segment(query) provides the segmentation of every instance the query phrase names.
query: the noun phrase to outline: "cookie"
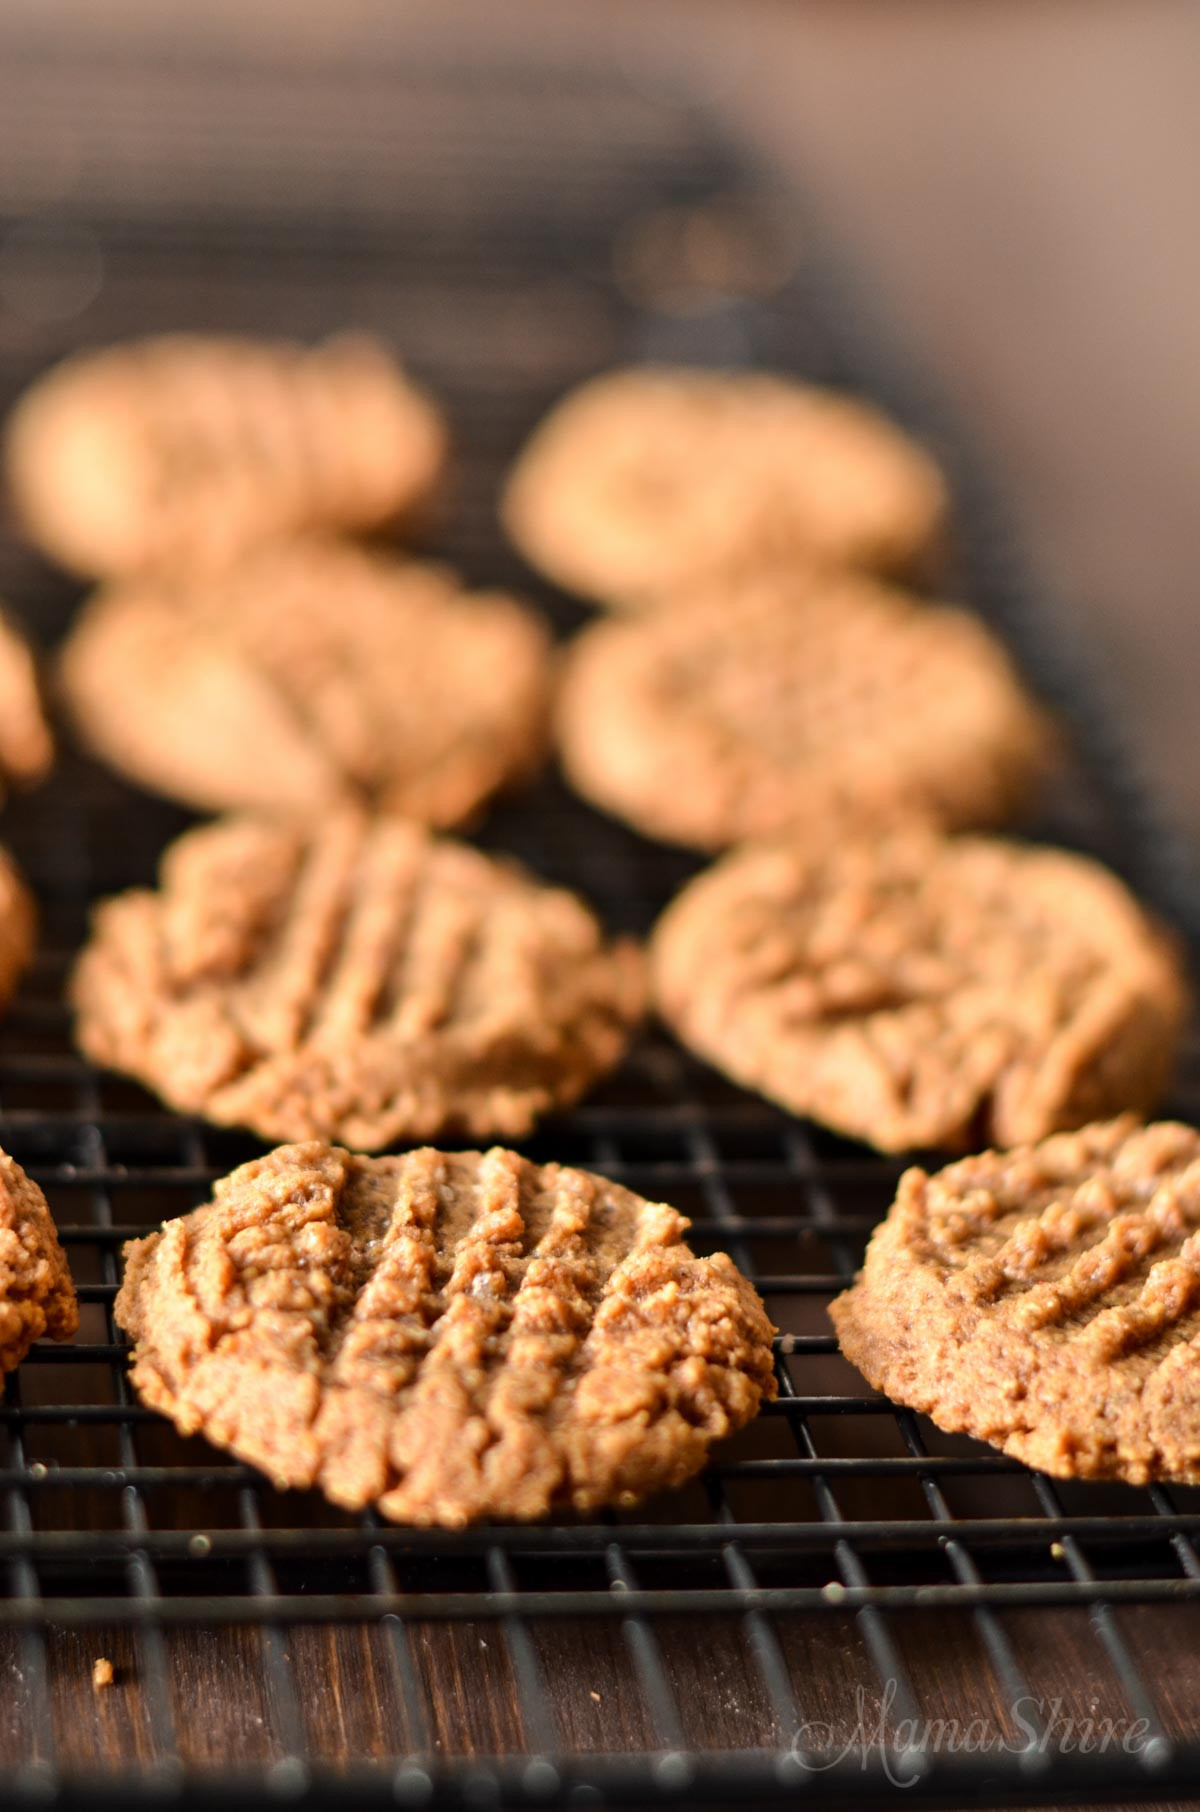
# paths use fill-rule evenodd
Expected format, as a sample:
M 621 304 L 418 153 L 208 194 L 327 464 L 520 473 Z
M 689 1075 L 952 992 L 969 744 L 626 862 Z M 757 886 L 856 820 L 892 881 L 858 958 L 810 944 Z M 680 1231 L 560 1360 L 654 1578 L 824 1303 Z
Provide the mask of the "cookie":
M 86 608 L 61 654 L 61 688 L 82 739 L 94 752 L 137 782 L 197 807 L 316 812 L 349 797 L 445 827 L 464 820 L 500 787 L 528 776 L 545 752 L 550 640 L 537 618 L 499 593 L 464 594 L 454 576 L 440 567 L 392 560 L 344 544 L 296 542 L 256 551 L 219 576 L 131 581 L 98 594 Z
M 798 1113 L 887 1151 L 1025 1142 L 1127 1109 L 1150 1110 L 1167 1086 L 1188 1009 L 1188 987 L 1174 947 L 1114 876 L 1080 855 L 978 837 L 947 838 L 916 824 L 843 840 L 834 833 L 737 851 L 686 888 L 661 919 L 652 943 L 653 986 L 658 1009 L 686 1044 L 730 1076 Z
M 20 978 L 33 959 L 36 937 L 36 910 L 33 898 L 14 859 L 0 847 L 0 1011 L 6 1006 L 14 993 Z
M 53 559 L 82 576 L 118 576 L 171 567 L 189 571 L 222 563 L 261 541 L 308 531 L 364 532 L 400 521 L 424 507 L 445 466 L 446 432 L 440 413 L 381 345 L 362 335 L 343 335 L 315 345 L 177 334 L 77 354 L 45 375 L 25 394 L 10 419 L 5 446 L 9 487 L 28 537 Z
M 34 1341 L 45 1336 L 64 1341 L 76 1334 L 79 1318 L 76 1298 L 64 1253 L 42 1191 L 10 1156 L 0 1151 L 0 1370 L 11 1371 L 24 1359 Z
M 842 1351 L 873 1385 L 950 1431 L 972 1434 L 1056 1477 L 1114 1477 L 1139 1486 L 1157 1478 L 1200 1483 L 1200 1134 L 1178 1123 L 1139 1126 L 1128 1116 L 1009 1151 L 971 1156 L 931 1176 L 916 1168 L 905 1173 L 892 1211 L 873 1236 L 859 1279 L 830 1306 Z
M 43 708 L 35 659 L 29 646 L 13 622 L 0 609 L 0 792 L 3 785 L 32 786 L 44 778 L 53 766 L 54 750 L 52 738 Z
M 374 1506 L 394 1521 L 459 1527 L 484 1518 L 524 1520 L 633 1502 L 683 1482 L 703 1466 L 712 1443 L 740 1429 L 775 1392 L 770 1324 L 758 1296 L 725 1254 L 697 1259 L 683 1240 L 687 1219 L 598 1176 L 556 1164 L 538 1165 L 506 1149 L 448 1154 L 428 1149 L 372 1160 L 320 1142 L 280 1147 L 217 1183 L 212 1201 L 125 1248 L 126 1268 L 114 1315 L 134 1343 L 132 1379 L 143 1401 L 267 1473 L 277 1487 L 316 1487 L 348 1510 Z
M 764 373 L 646 367 L 602 375 L 569 395 L 540 426 L 516 463 L 502 498 L 501 515 L 512 540 L 532 564 L 567 588 L 616 606 L 651 606 L 704 582 L 729 578 L 764 564 L 835 564 L 900 575 L 926 562 L 942 536 L 947 509 L 946 486 L 933 460 L 881 413 L 857 398 Z
M 1004 651 L 979 620 L 951 607 L 926 605 L 860 577 L 774 573 L 696 598 L 688 607 L 593 625 L 577 638 L 566 659 L 558 706 L 558 737 L 566 775 L 583 796 L 653 837 L 705 849 L 780 832 L 799 814 L 826 802 L 884 811 L 917 806 L 951 826 L 1001 823 L 1023 805 L 1047 765 L 1052 742 L 1047 722 L 1023 690 Z
M 175 1108 L 253 1130 L 266 1139 L 338 1138 L 362 1149 L 429 1138 L 449 1128 L 476 1138 L 523 1137 L 543 1113 L 574 1100 L 620 1060 L 644 1006 L 643 960 L 633 944 L 607 941 L 593 915 L 577 898 L 462 844 L 436 839 L 415 824 L 345 812 L 324 815 L 316 826 L 237 817 L 187 833 L 165 853 L 159 891 L 134 890 L 101 905 L 72 984 L 79 1045 L 96 1063 L 133 1074 Z

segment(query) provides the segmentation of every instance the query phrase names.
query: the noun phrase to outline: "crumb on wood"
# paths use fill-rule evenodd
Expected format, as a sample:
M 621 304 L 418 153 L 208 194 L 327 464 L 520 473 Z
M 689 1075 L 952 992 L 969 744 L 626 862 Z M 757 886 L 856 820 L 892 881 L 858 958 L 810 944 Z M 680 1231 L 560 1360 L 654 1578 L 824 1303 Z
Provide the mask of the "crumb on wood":
M 92 1680 L 93 1688 L 97 1690 L 113 1685 L 114 1680 L 114 1669 L 112 1661 L 107 1657 L 102 1656 L 95 1660 L 92 1671 Z
M 590 1698 L 597 1704 L 601 1702 L 601 1696 L 599 1692 L 593 1690 L 590 1693 Z

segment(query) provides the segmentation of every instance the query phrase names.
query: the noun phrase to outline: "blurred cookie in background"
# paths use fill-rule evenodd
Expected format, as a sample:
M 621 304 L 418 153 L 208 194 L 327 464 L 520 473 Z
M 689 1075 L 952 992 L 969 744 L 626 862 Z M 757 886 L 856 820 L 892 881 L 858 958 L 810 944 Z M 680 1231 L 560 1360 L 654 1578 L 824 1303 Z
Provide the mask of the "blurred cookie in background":
M 7 1006 L 34 954 L 37 930 L 37 914 L 34 898 L 16 861 L 4 848 L 0 846 L 0 1012 Z
M 447 435 L 442 415 L 381 344 L 364 335 L 345 334 L 311 347 L 293 342 L 171 334 L 73 355 L 36 382 L 18 403 L 6 427 L 8 484 L 26 535 L 41 551 L 80 576 L 110 577 L 174 565 L 182 571 L 220 564 L 259 542 L 298 532 L 365 533 L 401 523 L 428 504 L 446 465 Z
M 451 826 L 471 816 L 492 793 L 534 771 L 545 753 L 551 643 L 539 619 L 506 595 L 466 593 L 448 568 L 390 558 L 346 544 L 298 542 L 257 550 L 220 574 L 156 575 L 103 589 L 86 606 L 60 657 L 60 684 L 80 735 L 91 750 L 138 783 L 203 809 L 252 808 L 310 813 L 348 796 L 437 825 Z
M 950 826 L 1002 823 L 1026 804 L 1050 762 L 1054 739 L 1048 720 L 1026 693 L 1004 649 L 975 616 L 953 607 L 929 605 L 855 574 L 776 572 L 698 592 L 685 607 L 596 624 L 581 633 L 567 653 L 557 706 L 558 739 L 567 776 L 583 796 L 654 838 L 704 849 L 775 834 L 823 803 L 878 812 L 917 809 Z
M 503 494 L 500 510 L 507 533 L 529 562 L 564 587 L 615 607 L 660 605 L 693 585 L 777 563 L 845 565 L 902 577 L 928 565 L 943 537 L 947 513 L 947 486 L 931 457 L 875 407 L 849 395 L 760 372 L 645 367 L 604 374 L 566 396 L 535 432 L 516 462 Z
M 0 799 L 8 786 L 29 787 L 44 779 L 54 764 L 54 743 L 44 710 L 36 658 L 16 623 L 0 607 Z

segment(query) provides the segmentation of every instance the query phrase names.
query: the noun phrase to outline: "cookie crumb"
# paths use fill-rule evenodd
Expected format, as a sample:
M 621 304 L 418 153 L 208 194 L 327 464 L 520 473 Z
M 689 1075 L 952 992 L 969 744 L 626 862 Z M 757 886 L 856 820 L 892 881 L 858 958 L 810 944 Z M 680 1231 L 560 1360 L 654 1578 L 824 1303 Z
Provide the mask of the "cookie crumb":
M 114 1669 L 112 1661 L 107 1657 L 101 1656 L 95 1660 L 92 1671 L 92 1687 L 97 1691 L 110 1686 L 114 1683 Z
M 593 1690 L 589 1695 L 592 1700 L 597 1704 L 601 1703 L 601 1695 L 597 1692 Z

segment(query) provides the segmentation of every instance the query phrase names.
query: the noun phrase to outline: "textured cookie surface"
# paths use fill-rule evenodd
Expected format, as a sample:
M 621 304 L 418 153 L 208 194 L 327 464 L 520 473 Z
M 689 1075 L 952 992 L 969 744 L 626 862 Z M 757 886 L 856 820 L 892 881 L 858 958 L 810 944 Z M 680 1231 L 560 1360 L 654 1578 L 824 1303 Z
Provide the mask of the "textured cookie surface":
M 248 1126 L 266 1138 L 336 1137 L 363 1148 L 428 1138 L 449 1127 L 478 1138 L 523 1136 L 542 1112 L 573 1100 L 620 1059 L 644 1004 L 641 951 L 624 942 L 609 943 L 582 901 L 463 845 L 435 839 L 414 824 L 344 813 L 326 816 L 312 832 L 281 822 L 234 818 L 185 834 L 163 857 L 160 890 L 124 893 L 100 907 L 73 982 L 79 1044 L 95 1062 L 134 1074 L 174 1106 L 221 1123 Z
M 437 566 L 389 560 L 346 545 L 298 542 L 259 550 L 219 576 L 133 581 L 98 594 L 85 609 L 60 658 L 61 684 L 82 738 L 105 760 L 146 786 L 206 809 L 242 808 L 312 812 L 350 795 L 433 824 L 452 825 L 473 813 L 496 788 L 528 774 L 544 753 L 549 641 L 538 620 L 506 596 L 463 593 L 451 573 Z
M 898 574 L 921 562 L 941 535 L 946 509 L 945 484 L 929 456 L 872 407 L 854 398 L 761 373 L 643 368 L 602 376 L 567 397 L 541 426 L 514 468 L 501 506 L 506 528 L 530 561 L 567 587 L 616 605 L 650 605 L 692 585 L 774 563 L 834 563 Z
M 171 335 L 75 356 L 38 381 L 16 408 L 7 433 L 8 482 L 28 534 L 49 555 L 83 576 L 128 574 L 161 565 L 217 565 L 258 542 L 302 531 L 366 531 L 402 518 L 426 502 L 444 464 L 446 435 L 439 413 L 381 346 L 363 336 L 342 336 L 310 349 L 299 344 Z
M 10 1156 L 0 1151 L 0 1370 L 11 1371 L 22 1361 L 34 1341 L 47 1335 L 55 1339 L 69 1339 L 78 1329 L 78 1307 L 66 1260 L 42 1191 Z
M 11 620 L 0 610 L 0 782 L 28 786 L 42 780 L 53 765 L 54 747 L 42 704 L 35 660 L 29 645 Z
M 965 612 L 922 604 L 860 578 L 775 575 L 699 598 L 687 608 L 596 624 L 580 635 L 569 654 L 559 698 L 558 735 L 567 776 L 584 796 L 653 836 L 706 849 L 776 832 L 824 800 L 884 810 L 917 805 L 949 825 L 1001 822 L 1022 804 L 1046 763 L 1049 733 L 1041 715 L 1025 695 L 1003 651 L 980 623 Z
M 711 1443 L 739 1429 L 775 1391 L 769 1321 L 755 1292 L 724 1254 L 697 1259 L 683 1241 L 687 1220 L 602 1178 L 555 1164 L 539 1166 L 507 1150 L 445 1154 L 429 1149 L 373 1160 L 313 1142 L 281 1147 L 218 1183 L 213 1201 L 130 1246 L 115 1315 L 134 1341 L 133 1379 L 144 1401 L 266 1471 L 280 1487 L 315 1486 L 351 1510 L 373 1504 L 394 1520 L 457 1526 L 486 1517 L 527 1520 L 559 1510 L 626 1504 L 683 1481 L 703 1465 Z
M 1200 1480 L 1200 1134 L 1171 1122 L 1141 1128 L 1127 1118 L 1052 1137 L 1041 1144 L 967 1158 L 932 1176 L 910 1169 L 887 1220 L 875 1231 L 860 1278 L 830 1308 L 843 1352 L 872 1383 L 895 1400 L 928 1414 L 943 1428 L 988 1440 L 1033 1466 L 1060 1476 L 1117 1477 L 1139 1485 L 1155 1478 Z
M 686 1043 L 737 1080 L 786 1106 L 886 1150 L 1016 1144 L 1128 1109 L 1152 1109 L 1167 1084 L 1188 1007 L 1188 987 L 1172 946 L 1113 875 L 1075 854 L 976 837 L 947 838 L 917 825 L 837 841 L 833 835 L 737 851 L 689 886 L 659 922 L 651 956 L 658 1008 Z

